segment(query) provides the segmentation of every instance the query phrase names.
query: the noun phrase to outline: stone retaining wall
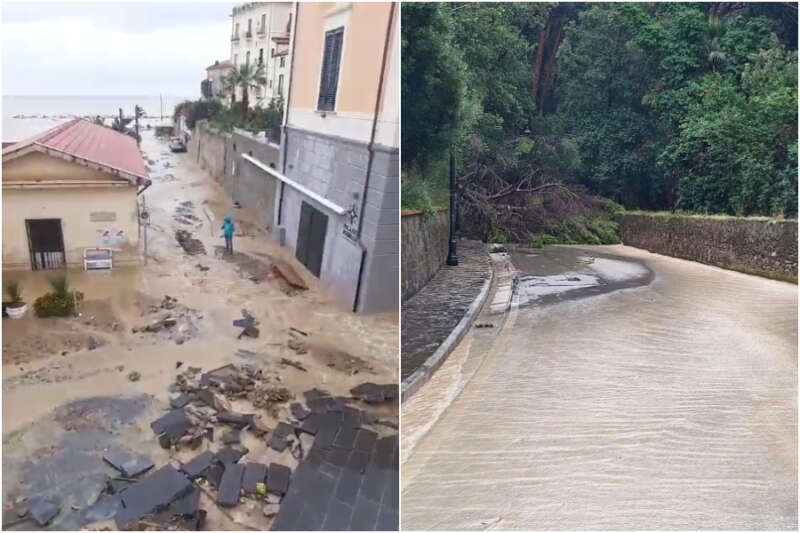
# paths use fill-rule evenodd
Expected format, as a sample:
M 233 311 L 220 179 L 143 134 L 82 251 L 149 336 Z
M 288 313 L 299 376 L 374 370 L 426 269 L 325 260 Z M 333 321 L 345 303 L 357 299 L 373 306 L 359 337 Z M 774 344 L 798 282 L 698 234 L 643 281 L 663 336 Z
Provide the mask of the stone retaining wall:
M 436 273 L 444 263 L 447 257 L 449 232 L 449 210 L 445 208 L 439 208 L 435 216 L 427 215 L 420 211 L 403 211 L 401 221 L 401 239 L 402 301 L 407 300 L 423 287 Z
M 692 260 L 733 270 L 797 283 L 798 267 L 798 222 L 794 220 L 780 220 L 765 218 L 746 218 L 719 216 L 702 216 L 659 214 L 622 214 L 617 215 L 623 244 L 666 255 Z
M 226 143 L 230 135 L 218 132 L 208 127 L 206 121 L 201 121 L 197 123 L 187 147 L 188 151 L 199 166 L 208 172 L 215 180 L 220 181 L 224 175 L 226 159 Z

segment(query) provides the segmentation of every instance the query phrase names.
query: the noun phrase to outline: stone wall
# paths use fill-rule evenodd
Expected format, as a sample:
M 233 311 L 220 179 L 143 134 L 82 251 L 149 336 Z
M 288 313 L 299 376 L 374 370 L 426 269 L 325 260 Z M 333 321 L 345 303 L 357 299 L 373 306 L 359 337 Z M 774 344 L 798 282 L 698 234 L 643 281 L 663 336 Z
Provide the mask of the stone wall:
M 207 171 L 215 180 L 220 181 L 224 175 L 226 159 L 226 143 L 230 136 L 229 134 L 221 133 L 209 127 L 206 121 L 200 121 L 196 125 L 189 142 L 187 146 L 188 151 L 199 166 Z
M 449 210 L 445 208 L 439 208 L 435 216 L 427 215 L 420 211 L 403 211 L 401 224 L 402 264 L 402 301 L 407 300 L 423 287 L 435 274 L 444 263 L 447 257 L 449 232 Z
M 697 216 L 662 214 L 623 214 L 617 216 L 624 244 L 657 253 L 696 261 L 729 269 L 776 279 L 797 282 L 798 268 L 798 222 L 794 220 L 779 220 L 764 218 L 745 218 L 718 216 Z

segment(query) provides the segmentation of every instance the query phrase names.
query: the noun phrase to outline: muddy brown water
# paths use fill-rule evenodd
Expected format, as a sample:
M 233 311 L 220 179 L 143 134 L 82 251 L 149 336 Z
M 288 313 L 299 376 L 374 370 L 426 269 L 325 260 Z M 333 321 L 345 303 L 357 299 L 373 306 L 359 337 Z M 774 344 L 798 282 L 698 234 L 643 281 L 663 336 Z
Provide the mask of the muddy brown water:
M 152 186 L 144 193 L 152 223 L 148 231 L 148 265 L 105 272 L 68 271 L 71 287 L 84 292 L 88 301 L 107 301 L 119 329 L 109 330 L 107 322 L 88 313 L 79 318 L 39 320 L 30 316 L 21 321 L 3 319 L 4 347 L 7 337 L 14 340 L 13 348 L 26 357 L 3 358 L 3 502 L 34 490 L 46 470 L 30 470 L 31 460 L 53 465 L 49 474 L 65 484 L 75 474 L 64 468 L 62 458 L 82 448 L 83 437 L 61 427 L 53 414 L 72 402 L 94 398 L 104 406 L 104 416 L 118 417 L 125 402 L 140 399 L 147 404 L 134 419 L 125 421 L 114 433 L 92 441 L 93 454 L 110 442 L 151 454 L 158 467 L 170 459 L 158 446 L 148 424 L 168 407 L 167 387 L 175 379 L 177 361 L 208 370 L 229 363 L 243 363 L 236 351 L 243 348 L 256 354 L 250 362 L 273 370 L 297 397 L 304 391 L 318 386 L 340 396 L 362 382 L 397 383 L 398 315 L 356 316 L 337 304 L 321 283 L 296 262 L 290 250 L 281 247 L 269 233 L 247 223 L 247 211 L 233 208 L 221 187 L 195 164 L 191 154 L 171 154 L 163 143 L 145 131 L 142 148 L 154 162 L 151 168 Z M 288 293 L 280 281 L 265 278 L 254 284 L 236 265 L 213 254 L 187 256 L 174 238 L 176 229 L 186 229 L 209 250 L 223 243 L 220 227 L 225 213 L 233 214 L 239 226 L 251 229 L 235 239 L 236 251 L 254 259 L 279 258 L 293 263 L 309 286 L 309 290 Z M 198 315 L 196 332 L 179 346 L 170 335 L 130 332 L 161 315 L 148 313 L 148 305 L 160 302 L 168 294 Z M 314 343 L 354 356 L 366 364 L 358 373 L 344 372 L 309 355 L 298 355 L 287 346 L 290 326 L 303 330 Z M 24 281 L 25 298 L 29 301 L 49 290 L 46 272 L 5 273 Z M 245 308 L 259 320 L 260 337 L 236 339 L 240 329 L 231 326 Z M 242 529 L 245 523 L 220 514 L 204 495 L 210 529 Z M 250 442 L 252 460 L 273 460 L 293 465 L 291 456 L 271 456 L 262 443 Z M 78 345 L 91 334 L 103 341 L 92 351 Z M 279 364 L 282 356 L 301 362 L 308 372 Z M 186 201 L 194 207 L 193 226 L 185 224 Z M 59 333 L 79 339 L 78 344 L 59 344 Z M 381 412 L 382 418 L 398 422 L 397 409 Z M 74 526 L 74 522 L 57 520 L 56 528 Z M 133 383 L 127 377 L 134 370 L 142 377 Z M 56 338 L 49 343 L 31 342 L 48 336 Z
M 428 384 L 403 405 L 402 520 L 404 529 L 565 529 L 569 530 L 672 529 L 797 529 L 797 286 L 658 255 L 623 246 L 576 247 L 570 252 L 545 252 L 538 271 L 536 257 L 513 258 L 524 276 L 546 278 L 526 287 L 520 281 L 520 296 L 507 317 L 484 314 L 477 320 L 496 324 L 495 328 L 472 329 Z M 653 272 L 648 284 L 576 297 L 592 275 L 607 287 L 638 275 L 637 263 Z M 553 284 L 574 284 L 572 296 L 539 303 Z M 620 264 L 602 262 L 593 270 L 566 258 L 603 256 Z

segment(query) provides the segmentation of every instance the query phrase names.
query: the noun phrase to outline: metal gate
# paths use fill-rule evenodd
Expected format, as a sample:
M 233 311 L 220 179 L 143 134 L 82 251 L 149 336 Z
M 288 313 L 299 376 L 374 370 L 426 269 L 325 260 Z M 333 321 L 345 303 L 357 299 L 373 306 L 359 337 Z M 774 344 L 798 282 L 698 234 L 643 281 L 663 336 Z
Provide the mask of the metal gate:
M 33 270 L 52 269 L 61 269 L 66 267 L 61 219 L 27 219 L 26 223 L 31 259 L 31 266 Z
M 328 217 L 318 210 L 306 202 L 302 202 L 301 213 L 296 251 L 296 258 L 307 267 L 315 276 L 319 277 L 320 273 L 326 233 L 327 229 Z

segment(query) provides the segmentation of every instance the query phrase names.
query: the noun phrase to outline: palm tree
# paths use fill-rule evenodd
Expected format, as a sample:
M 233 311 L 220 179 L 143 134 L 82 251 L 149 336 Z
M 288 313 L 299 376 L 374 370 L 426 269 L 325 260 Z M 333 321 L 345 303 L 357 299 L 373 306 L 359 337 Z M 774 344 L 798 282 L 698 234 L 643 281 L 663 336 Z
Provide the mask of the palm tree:
M 256 63 L 254 64 L 246 63 L 232 70 L 226 83 L 230 84 L 234 88 L 238 86 L 242 90 L 243 114 L 243 118 L 246 119 L 249 107 L 249 89 L 256 88 L 266 84 L 265 68 L 263 63 Z M 235 90 L 232 90 L 232 103 L 235 103 Z
M 236 103 L 236 88 L 238 84 L 236 77 L 237 72 L 235 68 L 232 68 L 228 73 L 223 76 L 221 80 L 223 91 L 225 94 L 229 94 L 231 98 L 231 107 L 233 108 Z
M 708 42 L 707 43 L 707 59 L 714 73 L 719 72 L 722 68 L 727 58 L 721 47 L 721 39 L 724 35 L 726 31 L 725 22 L 721 17 L 714 15 L 710 15 L 707 33 Z

